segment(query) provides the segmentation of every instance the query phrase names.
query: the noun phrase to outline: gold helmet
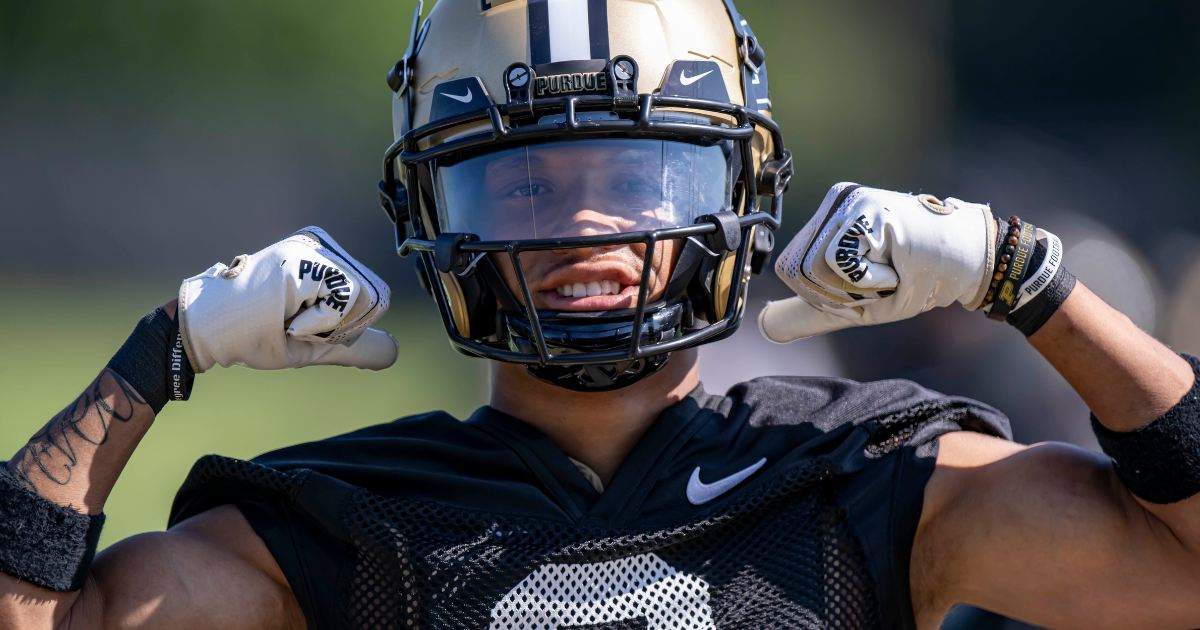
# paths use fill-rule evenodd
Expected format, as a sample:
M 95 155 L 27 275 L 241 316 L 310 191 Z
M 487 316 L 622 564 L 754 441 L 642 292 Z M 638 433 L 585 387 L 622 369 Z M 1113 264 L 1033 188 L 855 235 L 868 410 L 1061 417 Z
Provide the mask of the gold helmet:
M 763 50 L 729 0 L 440 0 L 423 23 L 418 3 L 405 55 L 387 75 L 393 98 L 394 143 L 385 154 L 380 201 L 395 226 L 399 255 L 417 252 L 417 274 L 437 302 L 454 348 L 470 355 L 523 364 L 536 378 L 575 390 L 600 391 L 624 387 L 660 369 L 671 352 L 724 338 L 735 331 L 743 316 L 747 281 L 767 263 L 793 165 L 778 127 L 772 120 Z M 588 283 L 582 300 L 580 278 L 557 288 L 530 285 L 536 253 L 613 252 L 636 252 L 633 277 L 626 271 Z M 659 283 L 651 275 L 669 268 Z

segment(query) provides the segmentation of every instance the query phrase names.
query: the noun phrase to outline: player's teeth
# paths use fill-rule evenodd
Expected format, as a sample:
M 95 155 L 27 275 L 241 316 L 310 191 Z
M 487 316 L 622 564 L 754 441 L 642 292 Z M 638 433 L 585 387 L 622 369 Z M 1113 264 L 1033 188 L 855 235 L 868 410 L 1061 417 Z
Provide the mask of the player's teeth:
M 557 288 L 557 292 L 562 296 L 566 297 L 570 297 L 572 294 L 572 289 L 571 285 L 566 285 Z
M 575 283 L 573 286 L 573 297 L 587 297 L 587 291 L 586 286 L 582 283 Z
M 587 284 L 587 296 L 597 296 L 602 294 L 602 289 L 600 283 L 596 281 L 592 281 Z

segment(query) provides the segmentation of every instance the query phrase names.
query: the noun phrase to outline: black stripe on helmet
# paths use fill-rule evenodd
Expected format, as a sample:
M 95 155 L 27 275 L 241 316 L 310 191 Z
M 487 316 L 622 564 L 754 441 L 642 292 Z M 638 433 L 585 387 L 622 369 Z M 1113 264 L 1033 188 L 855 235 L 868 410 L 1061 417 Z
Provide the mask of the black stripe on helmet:
M 533 66 L 551 62 L 548 0 L 529 0 L 527 7 L 527 13 L 531 63 Z
M 591 59 L 602 59 L 606 60 L 610 57 L 608 24 L 607 15 L 607 0 L 588 0 L 589 32 Z

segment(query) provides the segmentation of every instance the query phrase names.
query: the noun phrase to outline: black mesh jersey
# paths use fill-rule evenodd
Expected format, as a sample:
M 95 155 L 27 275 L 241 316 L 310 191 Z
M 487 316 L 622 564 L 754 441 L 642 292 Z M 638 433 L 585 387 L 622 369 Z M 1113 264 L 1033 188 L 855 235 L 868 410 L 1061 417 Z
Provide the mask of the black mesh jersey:
M 732 388 L 726 396 L 708 395 L 700 388 L 659 416 L 601 494 L 548 438 L 528 425 L 485 406 L 464 422 L 438 411 L 272 452 L 248 462 L 211 455 L 198 461 L 178 494 L 170 516 L 173 523 L 220 504 L 235 504 L 274 554 L 313 629 L 509 629 L 913 628 L 907 567 L 926 483 L 932 472 L 938 435 L 964 428 L 1009 438 L 1008 419 L 985 404 L 936 394 L 904 380 L 861 384 L 839 378 L 761 378 Z

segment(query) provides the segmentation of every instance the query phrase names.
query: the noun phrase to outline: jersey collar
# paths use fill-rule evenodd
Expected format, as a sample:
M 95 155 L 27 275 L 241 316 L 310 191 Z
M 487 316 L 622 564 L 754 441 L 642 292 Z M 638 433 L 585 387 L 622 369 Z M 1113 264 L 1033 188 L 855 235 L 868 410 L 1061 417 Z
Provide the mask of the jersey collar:
M 546 493 L 578 524 L 598 524 L 619 525 L 623 519 L 631 518 L 675 455 L 713 414 L 705 403 L 710 397 L 705 393 L 702 385 L 698 385 L 689 395 L 662 412 L 622 462 L 603 494 L 597 492 L 566 454 L 546 435 L 527 423 L 487 406 L 479 408 L 466 422 L 504 442 L 525 464 L 541 483 Z

